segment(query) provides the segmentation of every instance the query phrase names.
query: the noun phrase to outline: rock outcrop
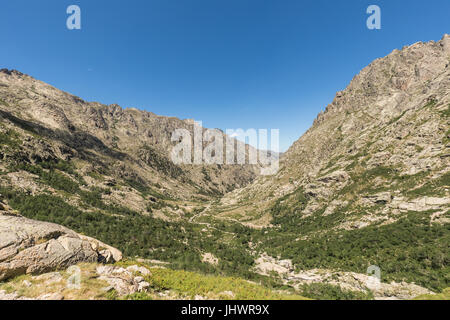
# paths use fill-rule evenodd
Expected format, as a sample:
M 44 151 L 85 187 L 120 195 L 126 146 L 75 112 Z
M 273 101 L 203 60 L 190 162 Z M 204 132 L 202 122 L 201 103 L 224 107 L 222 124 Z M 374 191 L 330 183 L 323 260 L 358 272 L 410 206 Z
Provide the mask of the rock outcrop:
M 433 294 L 433 292 L 427 289 L 413 283 L 401 282 L 394 282 L 386 283 L 373 276 L 352 272 L 342 272 L 323 269 L 315 269 L 304 271 L 295 271 L 290 260 L 281 260 L 271 257 L 266 254 L 262 254 L 255 262 L 255 271 L 260 274 L 265 275 L 277 274 L 283 283 L 289 284 L 295 288 L 300 289 L 302 285 L 306 285 L 314 283 L 324 283 L 338 286 L 344 290 L 357 291 L 365 291 L 370 290 L 376 300 L 408 300 L 420 295 L 427 294 Z
M 449 145 L 450 133 L 450 60 L 449 35 L 445 35 L 440 41 L 420 42 L 394 51 L 385 57 L 377 59 L 355 76 L 345 90 L 337 93 L 334 100 L 318 116 L 311 128 L 282 155 L 279 173 L 271 178 L 259 177 L 254 183 L 225 195 L 221 201 L 225 208 L 229 203 L 240 203 L 241 208 L 236 212 L 253 212 L 257 202 L 260 215 L 252 215 L 267 225 L 271 219 L 259 219 L 261 215 L 266 214 L 277 200 L 287 197 L 283 204 L 298 208 L 295 190 L 303 192 L 308 199 L 307 205 L 296 210 L 297 214 L 318 216 L 324 213 L 328 216 L 340 210 L 346 210 L 345 221 L 337 220 L 335 228 L 345 227 L 345 222 L 357 219 L 361 210 L 370 211 L 375 215 L 389 222 L 395 222 L 400 216 L 397 211 L 447 210 L 449 197 L 448 178 L 450 167 Z M 248 220 L 247 215 L 242 215 L 243 222 Z M 367 226 L 380 220 L 372 220 Z
M 175 198 L 189 199 L 194 195 L 201 197 L 210 194 L 224 193 L 232 189 L 244 186 L 253 181 L 260 171 L 260 167 L 256 165 L 204 165 L 174 164 L 171 159 L 171 151 L 175 143 L 171 141 L 173 131 L 181 129 L 194 133 L 194 122 L 173 117 L 166 117 L 133 108 L 123 108 L 115 104 L 105 105 L 95 102 L 87 102 L 22 73 L 14 70 L 0 69 L 0 124 L 21 134 L 21 150 L 0 151 L 0 158 L 10 162 L 17 160 L 33 164 L 45 161 L 70 160 L 86 161 L 83 171 L 77 173 L 84 176 L 89 173 L 95 177 L 103 176 L 96 184 L 114 179 L 118 185 L 132 180 Z M 145 209 L 144 199 L 140 199 L 142 204 L 135 209 Z M 226 135 L 218 129 L 217 133 L 225 139 Z M 246 150 L 253 149 L 247 144 Z M 238 144 L 242 144 L 238 140 L 234 140 Z
M 136 265 L 133 265 L 126 268 L 109 266 L 98 266 L 96 270 L 100 280 L 105 280 L 110 286 L 110 290 L 114 289 L 119 295 L 123 295 L 132 294 L 136 292 L 145 292 L 150 287 L 149 283 L 145 281 L 144 277 L 151 274 L 149 270 L 144 267 L 140 267 Z
M 96 245 L 94 239 L 87 240 L 71 230 L 56 224 L 31 220 L 14 214 L 0 214 L 0 281 L 23 274 L 38 274 L 61 268 L 66 268 L 81 262 L 94 262 L 103 261 L 114 262 L 115 259 L 121 259 L 120 251 L 105 245 Z
M 96 239 L 83 235 L 79 235 L 80 238 L 89 242 L 94 250 L 98 252 L 99 252 L 99 262 L 107 263 L 111 263 L 122 260 L 122 252 L 119 250 L 100 241 Z

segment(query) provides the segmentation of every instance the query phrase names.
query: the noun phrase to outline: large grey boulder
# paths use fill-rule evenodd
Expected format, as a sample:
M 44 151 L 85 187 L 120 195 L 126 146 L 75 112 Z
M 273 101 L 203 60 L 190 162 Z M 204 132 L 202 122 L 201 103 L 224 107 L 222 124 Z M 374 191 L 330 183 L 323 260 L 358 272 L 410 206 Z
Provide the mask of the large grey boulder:
M 71 230 L 60 225 L 28 219 L 21 216 L 2 213 L 0 213 L 0 281 L 9 278 L 24 274 L 39 274 L 61 268 L 66 268 L 81 262 L 96 262 L 105 260 L 103 254 L 107 254 L 112 256 L 111 252 L 105 252 L 106 249 L 99 250 L 87 240 L 81 238 L 78 234 Z M 115 251 L 114 256 L 119 256 Z M 112 258 L 109 262 L 115 262 Z
M 119 250 L 100 241 L 96 239 L 83 235 L 79 235 L 82 240 L 86 240 L 87 241 L 91 244 L 92 248 L 98 252 L 99 252 L 99 262 L 106 263 L 111 263 L 122 260 L 122 252 Z

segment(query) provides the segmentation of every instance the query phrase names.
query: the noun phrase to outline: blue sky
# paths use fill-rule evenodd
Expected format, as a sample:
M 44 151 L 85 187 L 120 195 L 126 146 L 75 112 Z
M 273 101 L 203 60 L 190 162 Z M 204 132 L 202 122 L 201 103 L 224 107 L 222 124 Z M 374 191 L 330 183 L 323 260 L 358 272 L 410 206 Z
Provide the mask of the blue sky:
M 450 33 L 450 0 L 391 0 L 385 1 L 369 0 L 294 0 L 130 0 L 126 1 L 104 0 L 47 0 L 33 1 L 15 0 L 0 2 L 0 67 L 14 68 L 87 100 L 148 110 L 157 114 L 202 120 L 205 127 L 222 128 L 280 128 L 280 149 L 285 150 L 309 128 L 317 114 L 331 102 L 336 92 L 345 88 L 354 75 L 373 60 L 386 55 L 396 48 L 419 41 L 439 40 L 444 33 Z M 369 30 L 366 26 L 366 8 L 372 4 L 379 5 L 382 11 L 382 30 Z M 73 4 L 79 5 L 82 12 L 82 30 L 68 30 L 66 26 L 66 8 Z

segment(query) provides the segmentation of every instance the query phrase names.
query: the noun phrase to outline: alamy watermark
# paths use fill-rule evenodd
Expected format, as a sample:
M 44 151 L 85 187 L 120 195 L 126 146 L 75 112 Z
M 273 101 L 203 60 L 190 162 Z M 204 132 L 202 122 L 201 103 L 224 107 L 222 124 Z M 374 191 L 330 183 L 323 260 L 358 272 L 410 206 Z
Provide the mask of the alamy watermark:
M 366 282 L 366 286 L 370 289 L 378 289 L 381 285 L 381 271 L 380 267 L 375 265 L 372 265 L 367 268 L 367 273 L 369 277 Z
M 69 30 L 80 30 L 81 28 L 81 10 L 79 6 L 75 5 L 71 5 L 67 8 L 66 13 L 70 15 L 67 19 L 66 21 L 66 25 Z
M 249 129 L 244 131 L 243 129 L 228 129 L 224 132 L 218 129 L 204 129 L 201 122 L 194 122 L 193 129 L 193 137 L 191 131 L 183 128 L 177 129 L 172 133 L 171 141 L 176 143 L 171 152 L 171 159 L 176 164 L 190 164 L 199 165 L 204 164 L 232 165 L 234 164 L 241 165 L 248 164 L 261 166 L 261 175 L 273 175 L 279 170 L 279 129 L 270 129 L 270 150 L 268 149 L 269 141 L 269 134 L 267 129 Z
M 71 5 L 66 8 L 66 13 L 70 15 L 66 21 L 66 25 L 69 30 L 81 30 L 81 8 L 77 5 Z M 381 30 L 381 8 L 377 5 L 370 5 L 365 12 L 370 15 L 366 21 L 366 25 L 369 30 Z
M 67 285 L 66 285 L 68 289 L 74 289 L 78 290 L 81 289 L 81 269 L 77 266 L 71 266 L 67 269 L 67 273 L 68 273 L 72 276 L 70 276 L 67 281 Z
M 381 28 L 381 8 L 377 5 L 371 5 L 367 8 L 366 13 L 370 15 L 366 22 L 367 28 L 370 30 L 380 30 Z

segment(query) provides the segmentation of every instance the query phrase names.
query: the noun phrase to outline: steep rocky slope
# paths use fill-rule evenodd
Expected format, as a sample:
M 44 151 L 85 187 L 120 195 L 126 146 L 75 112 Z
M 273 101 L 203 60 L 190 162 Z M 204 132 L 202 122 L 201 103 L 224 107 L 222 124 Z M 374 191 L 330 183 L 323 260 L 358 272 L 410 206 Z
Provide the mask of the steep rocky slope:
M 440 41 L 413 44 L 374 61 L 360 72 L 343 91 L 337 93 L 332 103 L 318 116 L 313 125 L 283 156 L 278 174 L 272 177 L 260 177 L 250 185 L 227 194 L 220 203 L 210 208 L 210 215 L 231 221 L 239 221 L 253 228 L 263 228 L 253 245 L 256 251 L 269 253 L 273 256 L 291 260 L 299 272 L 321 267 L 330 275 L 336 270 L 364 273 L 371 264 L 379 266 L 386 281 L 393 280 L 415 282 L 432 289 L 439 290 L 449 285 L 450 201 L 450 35 L 445 35 Z
M 215 268 L 201 258 L 213 254 L 224 262 L 216 268 L 229 270 L 246 270 L 251 260 L 245 250 L 246 243 L 238 239 L 228 239 L 226 230 L 210 229 L 202 232 L 205 226 L 187 222 L 225 192 L 244 186 L 253 180 L 259 172 L 259 165 L 197 165 L 175 164 L 170 158 L 171 148 L 177 143 L 170 140 L 174 129 L 184 129 L 192 133 L 194 129 L 193 121 L 159 116 L 149 112 L 87 102 L 15 70 L 1 69 L 0 74 L 0 207 L 6 204 L 26 218 L 59 224 L 82 234 L 93 237 L 122 250 L 125 256 L 159 259 L 174 263 L 176 267 L 211 271 Z M 223 138 L 232 139 L 217 130 Z M 246 152 L 252 148 L 245 144 Z
M 450 65 L 450 36 L 446 35 L 440 42 L 419 43 L 394 51 L 386 57 L 375 60 L 355 77 L 346 89 L 337 93 L 335 98 L 325 111 L 319 114 L 312 127 L 282 155 L 280 172 L 274 177 L 260 177 L 248 187 L 230 193 L 223 198 L 222 204 L 231 206 L 240 202 L 239 210 L 245 209 L 249 212 L 265 213 L 276 200 L 286 197 L 285 205 L 294 204 L 294 195 L 301 193 L 309 200 L 301 207 L 298 201 L 292 209 L 304 218 L 316 213 L 327 216 L 345 208 L 346 217 L 333 227 L 346 229 L 366 226 L 380 220 L 393 221 L 404 211 L 411 210 L 421 211 L 437 210 L 432 219 L 445 221 L 443 214 L 449 203 L 448 191 L 449 151 Z M 354 214 L 363 210 L 371 212 L 358 217 Z
M 256 167 L 252 166 L 208 165 L 209 166 L 175 165 L 170 158 L 170 151 L 175 143 L 170 140 L 175 129 L 187 129 L 193 134 L 193 121 L 160 116 L 133 108 L 123 109 L 117 105 L 104 105 L 94 102 L 90 103 L 19 72 L 14 70 L 2 69 L 0 73 L 0 107 L 1 131 L 3 139 L 14 137 L 18 145 L 14 147 L 6 148 L 4 140 L 1 157 L 3 169 L 14 162 L 25 163 L 33 165 L 45 162 L 70 161 L 75 164 L 75 171 L 85 179 L 88 185 L 103 186 L 107 184 L 120 186 L 124 185 L 129 186 L 136 191 L 151 189 L 154 194 L 163 194 L 168 198 L 191 200 L 197 198 L 206 199 L 245 185 L 254 179 L 258 172 Z M 147 199 L 140 199 L 140 192 L 134 192 L 133 196 L 134 207 L 142 209 Z

